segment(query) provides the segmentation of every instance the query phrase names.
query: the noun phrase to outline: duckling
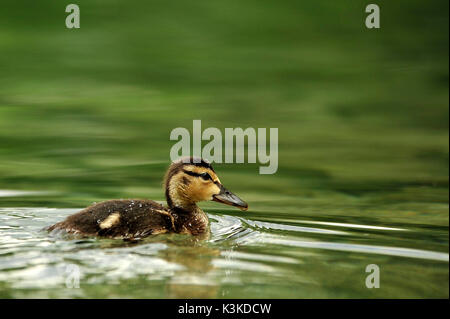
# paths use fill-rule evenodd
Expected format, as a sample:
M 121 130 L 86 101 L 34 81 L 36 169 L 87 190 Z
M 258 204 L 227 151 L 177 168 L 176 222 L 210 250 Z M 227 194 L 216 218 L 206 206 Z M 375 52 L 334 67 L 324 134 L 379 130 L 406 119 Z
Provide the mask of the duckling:
M 234 206 L 242 210 L 248 210 L 248 204 L 223 186 L 210 163 L 203 159 L 190 157 L 173 162 L 169 167 L 165 175 L 164 182 L 167 207 L 151 200 L 142 199 L 124 200 L 110 200 L 94 204 L 68 217 L 64 220 L 47 228 L 48 231 L 62 230 L 68 233 L 90 236 L 129 239 L 137 239 L 157 234 L 168 233 L 177 233 L 195 235 L 200 235 L 209 232 L 209 221 L 207 215 L 197 206 L 197 202 L 210 200 L 225 204 Z

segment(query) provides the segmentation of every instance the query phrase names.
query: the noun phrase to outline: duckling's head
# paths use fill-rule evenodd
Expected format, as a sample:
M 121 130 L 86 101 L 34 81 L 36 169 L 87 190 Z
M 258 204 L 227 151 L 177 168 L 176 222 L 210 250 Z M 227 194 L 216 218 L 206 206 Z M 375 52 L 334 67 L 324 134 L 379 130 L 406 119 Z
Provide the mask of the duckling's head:
M 165 179 L 166 200 L 170 208 L 176 207 L 185 208 L 193 206 L 196 202 L 213 200 L 225 204 L 235 206 L 242 210 L 248 210 L 248 204 L 242 200 L 237 196 L 226 189 L 221 183 L 210 163 L 202 159 L 190 157 L 181 159 L 171 164 L 166 174 Z

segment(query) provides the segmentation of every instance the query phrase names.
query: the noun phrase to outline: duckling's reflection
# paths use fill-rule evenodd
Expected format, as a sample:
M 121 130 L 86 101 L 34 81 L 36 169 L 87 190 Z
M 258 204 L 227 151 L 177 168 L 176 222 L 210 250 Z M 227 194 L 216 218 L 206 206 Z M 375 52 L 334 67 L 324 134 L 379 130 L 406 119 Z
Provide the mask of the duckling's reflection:
M 213 272 L 215 268 L 212 261 L 221 254 L 219 249 L 210 247 L 208 240 L 210 236 L 209 233 L 193 237 L 188 235 L 170 234 L 157 236 L 151 240 L 160 243 L 165 243 L 169 248 L 159 251 L 158 256 L 168 262 L 183 266 L 183 268 L 175 272 L 166 284 L 165 298 L 188 299 L 216 298 L 219 290 L 219 284 L 213 276 Z
M 161 297 L 183 299 L 187 299 L 216 298 L 219 290 L 219 284 L 213 276 L 214 269 L 213 260 L 222 254 L 219 249 L 211 247 L 209 242 L 210 234 L 206 234 L 195 236 L 175 234 L 163 234 L 143 239 L 131 240 L 118 240 L 108 239 L 96 240 L 92 239 L 78 238 L 72 235 L 71 238 L 76 240 L 77 247 L 74 250 L 92 249 L 93 244 L 100 249 L 123 248 L 137 246 L 152 243 L 161 243 L 167 245 L 167 249 L 161 250 L 157 253 L 157 257 L 161 258 L 170 263 L 179 265 L 184 268 L 178 270 L 167 280 L 165 292 L 161 292 Z
M 183 269 L 178 271 L 169 280 L 166 285 L 166 293 L 168 298 L 193 298 L 197 299 L 204 298 L 216 298 L 218 293 L 219 287 L 217 281 L 212 277 L 212 273 L 215 268 L 212 262 L 216 257 L 220 255 L 220 250 L 208 246 L 209 235 L 205 235 L 201 237 L 190 237 L 184 236 L 182 240 L 171 241 L 170 248 L 161 252 L 161 257 L 171 263 L 175 263 L 184 267 Z

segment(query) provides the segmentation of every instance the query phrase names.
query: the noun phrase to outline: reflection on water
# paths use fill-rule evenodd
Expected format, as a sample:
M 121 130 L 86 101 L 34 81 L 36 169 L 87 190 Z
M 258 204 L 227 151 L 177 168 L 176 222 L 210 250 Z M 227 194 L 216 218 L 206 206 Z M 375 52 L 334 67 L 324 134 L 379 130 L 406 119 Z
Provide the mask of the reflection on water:
M 448 278 L 448 266 L 449 256 L 447 252 L 403 247 L 402 242 L 390 235 L 394 232 L 406 232 L 411 230 L 404 228 L 305 220 L 287 223 L 260 221 L 255 213 L 237 217 L 223 214 L 209 214 L 211 225 L 211 238 L 204 240 L 189 236 L 174 234 L 153 236 L 137 242 L 128 242 L 120 240 L 70 237 L 48 235 L 42 228 L 76 211 L 76 209 L 21 208 L 1 208 L 0 213 L 0 291 L 1 297 L 101 297 L 174 298 L 266 297 L 388 297 L 392 294 L 397 297 L 422 296 L 424 287 L 430 287 L 429 296 L 445 296 L 449 292 L 442 280 Z M 379 264 L 383 275 L 382 286 L 390 289 L 371 291 L 364 288 L 365 266 L 372 263 Z M 68 265 L 77 265 L 80 270 L 80 289 L 66 287 L 67 269 Z M 402 281 L 402 276 L 415 276 L 417 280 Z M 291 225 L 294 223 L 312 225 L 317 227 Z M 354 231 L 364 229 L 363 233 Z

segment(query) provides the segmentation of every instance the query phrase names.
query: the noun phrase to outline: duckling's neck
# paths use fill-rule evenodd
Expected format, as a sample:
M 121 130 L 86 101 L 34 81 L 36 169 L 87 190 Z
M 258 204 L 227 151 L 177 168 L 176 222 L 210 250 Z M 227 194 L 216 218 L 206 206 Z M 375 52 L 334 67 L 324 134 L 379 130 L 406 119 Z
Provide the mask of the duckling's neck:
M 181 207 L 177 206 L 168 207 L 174 219 L 175 232 L 179 233 L 183 233 L 195 235 L 203 234 L 208 232 L 209 228 L 209 221 L 207 215 L 194 203 Z
M 174 219 L 175 232 L 179 233 L 183 233 L 196 235 L 206 233 L 209 231 L 209 221 L 207 216 L 186 193 L 183 188 L 176 184 L 168 183 L 166 187 L 166 200 L 169 207 L 169 210 Z

